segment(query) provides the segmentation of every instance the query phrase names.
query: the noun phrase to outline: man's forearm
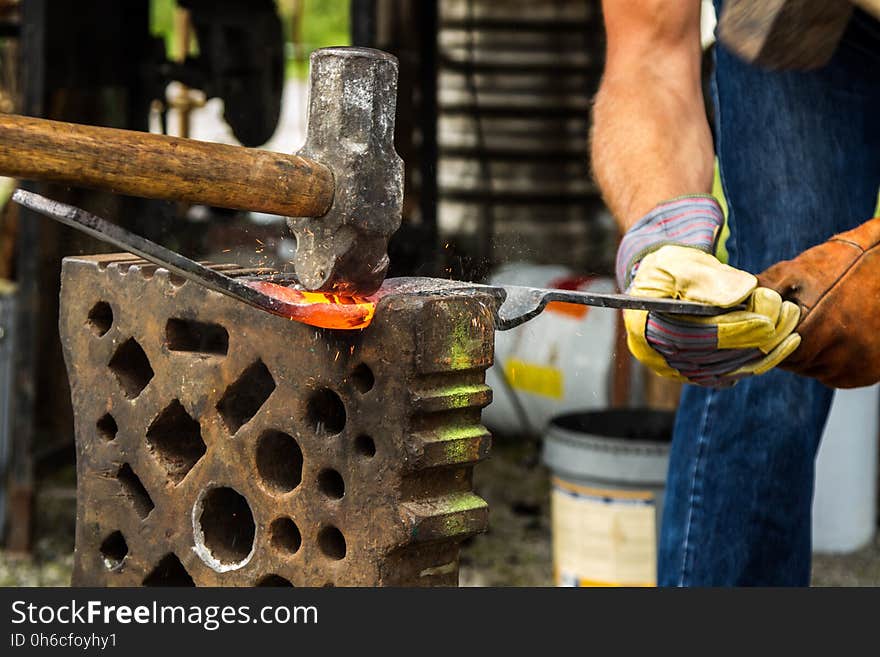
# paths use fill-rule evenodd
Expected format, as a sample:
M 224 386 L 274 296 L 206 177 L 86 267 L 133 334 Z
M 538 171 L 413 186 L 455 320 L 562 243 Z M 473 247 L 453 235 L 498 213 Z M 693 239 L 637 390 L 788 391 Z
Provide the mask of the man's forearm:
M 661 202 L 681 196 L 710 192 L 712 185 L 714 158 L 710 132 L 705 115 L 701 82 L 700 0 L 602 0 L 607 36 L 606 68 L 594 106 L 591 150 L 594 175 L 605 199 L 622 228 L 626 229 Z
M 607 204 L 624 230 L 662 201 L 689 194 L 707 193 L 711 190 L 714 166 L 714 157 L 711 137 L 699 89 L 683 91 L 669 87 L 666 80 L 655 77 L 651 71 L 635 71 L 623 76 L 606 77 L 595 102 L 591 148 L 594 175 Z

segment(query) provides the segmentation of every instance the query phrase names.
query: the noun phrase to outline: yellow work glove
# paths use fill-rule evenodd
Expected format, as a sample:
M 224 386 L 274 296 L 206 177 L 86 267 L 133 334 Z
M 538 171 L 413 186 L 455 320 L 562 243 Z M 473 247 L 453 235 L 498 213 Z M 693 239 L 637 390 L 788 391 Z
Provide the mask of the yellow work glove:
M 696 384 L 719 387 L 731 385 L 745 376 L 761 374 L 775 367 L 798 347 L 801 337 L 794 331 L 801 313 L 796 305 L 783 300 L 777 292 L 757 286 L 756 276 L 724 264 L 702 250 L 688 246 L 666 245 L 642 257 L 627 292 L 632 295 L 656 298 L 671 298 L 710 304 L 725 308 L 745 304 L 745 309 L 711 317 L 698 317 L 631 310 L 624 313 L 629 348 L 635 357 L 660 375 Z
M 620 289 L 633 295 L 694 301 L 725 307 L 745 304 L 746 308 L 710 318 L 630 311 L 624 313 L 629 347 L 636 357 L 661 375 L 702 385 L 721 386 L 731 385 L 744 376 L 763 373 L 778 364 L 797 348 L 800 338 L 793 333 L 800 311 L 792 303 L 784 303 L 777 293 L 757 286 L 757 280 L 753 275 L 722 264 L 713 256 L 724 221 L 724 215 L 716 199 L 708 194 L 676 198 L 660 204 L 631 227 L 623 237 L 617 255 L 616 272 Z

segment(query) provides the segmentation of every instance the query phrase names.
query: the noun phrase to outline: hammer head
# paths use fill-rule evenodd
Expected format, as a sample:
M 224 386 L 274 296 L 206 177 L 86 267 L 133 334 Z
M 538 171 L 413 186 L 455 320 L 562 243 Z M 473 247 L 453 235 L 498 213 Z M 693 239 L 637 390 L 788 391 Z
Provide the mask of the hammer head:
M 393 147 L 398 65 L 396 57 L 374 49 L 338 47 L 319 50 L 312 54 L 307 140 L 298 154 L 321 162 L 333 172 L 335 187 L 333 202 L 328 212 L 322 217 L 291 217 L 286 221 L 297 239 L 297 251 L 294 263 L 298 279 L 307 289 L 348 293 L 369 294 L 378 289 L 385 277 L 389 263 L 387 252 L 389 238 L 400 226 L 403 191 L 403 163 Z
M 853 10 L 850 0 L 726 0 L 719 22 L 718 34 L 721 41 L 727 48 L 746 61 L 770 69 L 792 69 L 805 70 L 821 67 L 831 59 L 846 28 Z

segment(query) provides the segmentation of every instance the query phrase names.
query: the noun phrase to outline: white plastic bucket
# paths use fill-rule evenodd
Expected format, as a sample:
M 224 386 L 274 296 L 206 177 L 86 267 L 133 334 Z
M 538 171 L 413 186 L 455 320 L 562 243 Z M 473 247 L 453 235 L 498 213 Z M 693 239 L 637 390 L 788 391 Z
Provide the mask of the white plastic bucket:
M 660 528 L 674 414 L 670 412 L 635 409 L 615 410 L 569 414 L 553 419 L 545 433 L 543 459 L 552 474 L 551 509 L 554 574 L 557 586 L 656 586 L 657 541 Z
M 816 462 L 816 481 L 813 505 L 813 548 L 814 552 L 846 553 L 855 551 L 869 544 L 876 534 L 877 518 L 878 416 L 880 412 L 880 385 L 854 389 L 837 390 L 823 436 Z
M 607 309 L 555 304 L 548 307 L 541 315 L 517 328 L 496 334 L 495 365 L 487 372 L 487 382 L 494 391 L 494 402 L 483 411 L 483 421 L 489 429 L 500 434 L 516 435 L 531 431 L 541 433 L 551 418 L 566 413 L 607 408 L 609 404 L 609 384 L 611 376 L 618 312 Z M 600 277 L 590 278 L 577 277 L 563 267 L 516 263 L 501 268 L 489 280 L 496 285 L 502 283 L 540 287 L 564 286 L 585 291 L 614 292 L 617 287 L 612 279 Z M 522 425 L 525 413 L 527 426 Z

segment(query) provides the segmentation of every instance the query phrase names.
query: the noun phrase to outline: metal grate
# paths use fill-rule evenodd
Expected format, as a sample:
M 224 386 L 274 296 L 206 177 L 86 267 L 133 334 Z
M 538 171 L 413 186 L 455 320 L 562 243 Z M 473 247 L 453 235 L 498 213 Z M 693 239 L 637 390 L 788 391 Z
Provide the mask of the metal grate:
M 598 86 L 604 59 L 604 36 L 598 0 L 560 0 L 538 3 L 521 0 L 442 0 L 440 5 L 439 146 L 440 227 L 444 236 L 473 241 L 483 258 L 490 263 L 521 259 L 603 269 L 608 268 L 609 221 L 602 221 L 604 209 L 590 175 L 587 150 L 591 99 Z

